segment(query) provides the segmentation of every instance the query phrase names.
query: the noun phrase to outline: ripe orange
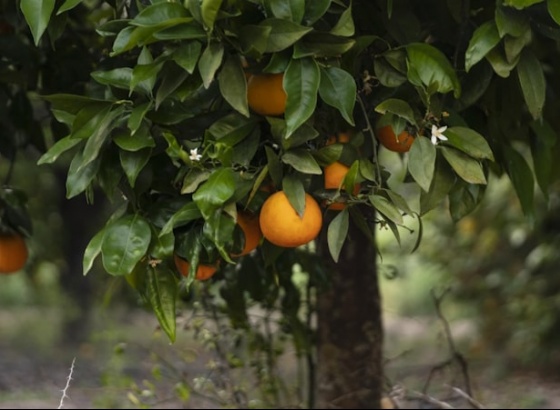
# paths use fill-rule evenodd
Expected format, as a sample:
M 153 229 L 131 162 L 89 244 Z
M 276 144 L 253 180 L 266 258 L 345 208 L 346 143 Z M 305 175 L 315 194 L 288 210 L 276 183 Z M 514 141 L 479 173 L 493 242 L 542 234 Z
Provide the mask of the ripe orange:
M 25 241 L 21 235 L 12 233 L 13 234 L 0 234 L 0 273 L 4 274 L 17 272 L 25 266 L 28 258 L 28 250 Z
M 297 213 L 289 201 L 284 191 L 278 191 L 270 196 L 264 203 L 262 207 L 259 219 L 262 232 L 265 238 L 275 245 L 285 247 L 295 247 L 303 245 L 311 241 L 316 238 L 320 231 L 322 226 L 322 214 L 319 205 L 311 195 L 305 193 L 305 208 L 302 219 Z
M 392 151 L 402 153 L 409 151 L 411 146 L 414 141 L 414 136 L 405 130 L 402 131 L 397 138 L 395 134 L 391 125 L 387 125 L 375 131 L 377 138 L 383 146 Z
M 350 136 L 347 132 L 342 132 L 335 135 L 333 135 L 329 136 L 325 145 L 331 145 L 338 142 L 339 143 L 348 143 L 350 140 Z
M 248 254 L 258 246 L 262 237 L 262 233 L 260 227 L 259 220 L 258 216 L 252 214 L 248 212 L 242 211 L 237 212 L 237 223 L 243 231 L 245 236 L 245 244 L 243 249 L 241 253 L 232 256 L 242 256 Z
M 345 177 L 349 170 L 349 167 L 337 161 L 331 164 L 324 168 L 324 183 L 325 189 L 339 189 Z M 336 202 L 331 204 L 328 209 L 335 210 L 341 210 L 345 208 L 347 204 L 340 202 Z M 355 184 L 353 192 L 354 195 L 358 194 L 360 188 L 359 184 Z
M 248 79 L 247 90 L 248 106 L 254 111 L 259 114 L 266 116 L 279 116 L 285 113 L 287 97 L 283 87 L 283 83 L 284 73 L 273 74 L 263 73 L 261 74 L 254 74 Z
M 206 280 L 210 278 L 214 275 L 218 267 L 217 263 L 214 265 L 199 264 L 196 273 L 195 279 L 200 281 Z M 188 277 L 190 265 L 190 263 L 184 259 L 175 254 L 174 255 L 174 259 L 175 265 L 177 269 L 183 276 Z

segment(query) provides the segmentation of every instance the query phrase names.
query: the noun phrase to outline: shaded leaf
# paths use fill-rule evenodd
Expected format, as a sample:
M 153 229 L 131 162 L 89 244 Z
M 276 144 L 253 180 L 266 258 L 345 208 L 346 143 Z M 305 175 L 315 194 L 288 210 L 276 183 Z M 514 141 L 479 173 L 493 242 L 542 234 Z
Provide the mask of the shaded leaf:
M 452 127 L 445 130 L 445 135 L 448 139 L 448 143 L 472 157 L 478 159 L 488 159 L 492 161 L 495 159 L 488 143 L 484 137 L 472 129 L 464 127 Z
M 429 139 L 421 137 L 415 139 L 409 152 L 408 169 L 411 175 L 421 188 L 425 191 L 429 190 L 434 174 L 436 155 L 436 149 Z
M 86 247 L 83 258 L 83 274 L 85 277 L 91 269 L 93 265 L 94 261 L 101 252 L 101 247 L 106 229 L 105 227 L 98 231 L 90 241 Z
M 320 79 L 319 94 L 322 100 L 328 104 L 338 109 L 342 116 L 350 125 L 354 125 L 353 114 L 357 91 L 357 87 L 353 77 L 348 72 L 336 67 L 329 67 L 327 68 L 322 68 L 320 74 Z
M 310 58 L 305 58 L 297 60 L 291 60 L 285 73 L 283 82 L 284 88 L 287 94 L 287 99 L 285 116 L 287 125 L 286 138 L 289 138 L 292 133 L 300 126 L 311 117 L 315 110 L 317 103 L 317 93 L 319 89 L 320 81 L 320 69 L 314 59 Z
M 282 185 L 283 192 L 285 193 L 290 203 L 301 218 L 305 211 L 306 202 L 305 191 L 303 184 L 300 179 L 293 175 L 288 175 L 283 178 Z
M 307 150 L 301 149 L 293 149 L 286 152 L 282 157 L 282 162 L 291 166 L 298 171 L 306 174 L 321 175 L 322 173 L 321 168 L 315 159 Z
M 429 90 L 433 90 L 442 93 L 453 91 L 456 99 L 461 95 L 461 86 L 456 73 L 446 56 L 438 49 L 426 43 L 413 43 L 406 46 L 408 60 L 408 70 L 407 74 L 410 81 L 414 84 L 420 86 L 425 86 Z
M 487 21 L 475 30 L 470 40 L 465 56 L 465 69 L 468 73 L 472 67 L 486 56 L 490 50 L 492 50 L 500 41 L 500 36 L 495 21 Z
M 146 293 L 146 298 L 149 302 L 157 318 L 161 328 L 173 344 L 176 338 L 176 301 L 178 293 L 178 284 L 174 272 L 168 268 L 159 265 L 155 268 L 147 266 Z
M 55 6 L 55 0 L 20 0 L 20 8 L 31 31 L 36 46 L 38 45 L 41 38 L 48 25 L 50 18 Z
M 542 114 L 542 110 L 545 102 L 546 82 L 541 63 L 533 53 L 528 50 L 524 50 L 517 65 L 517 73 L 525 101 L 529 110 L 534 119 L 540 118 Z
M 327 240 L 329 251 L 334 261 L 338 263 L 339 256 L 347 236 L 349 227 L 349 214 L 347 209 L 343 209 L 330 223 L 327 232 Z
M 445 147 L 442 147 L 442 152 L 444 157 L 451 166 L 460 177 L 467 182 L 474 184 L 486 184 L 487 182 L 480 162 L 465 154 L 459 151 Z

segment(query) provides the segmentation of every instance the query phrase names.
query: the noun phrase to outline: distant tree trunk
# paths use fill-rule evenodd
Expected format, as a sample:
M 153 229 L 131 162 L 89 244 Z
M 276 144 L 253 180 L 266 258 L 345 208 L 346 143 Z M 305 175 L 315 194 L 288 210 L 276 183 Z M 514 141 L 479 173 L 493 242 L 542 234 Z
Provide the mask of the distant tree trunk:
M 84 194 L 68 200 L 65 195 L 66 191 L 62 187 L 59 205 L 59 209 L 64 221 L 62 244 L 62 250 L 66 264 L 62 269 L 60 283 L 62 288 L 72 301 L 73 305 L 68 307 L 63 327 L 62 343 L 76 344 L 87 340 L 90 324 L 90 309 L 94 300 L 92 276 L 83 276 L 83 267 L 82 263 L 84 251 L 100 222 L 99 218 L 105 202 L 101 194 L 96 195 L 96 202 L 92 205 L 87 203 Z M 65 187 L 66 173 L 61 170 L 57 170 L 57 176 L 61 186 Z
M 382 371 L 382 351 L 383 337 L 381 307 L 376 265 L 377 252 L 374 246 L 351 220 L 348 238 L 342 250 L 338 263 L 334 263 L 328 253 L 328 248 L 325 231 L 321 236 L 321 251 L 332 272 L 332 285 L 318 296 L 317 408 L 379 408 L 383 376 Z M 331 221 L 324 221 L 326 226 Z

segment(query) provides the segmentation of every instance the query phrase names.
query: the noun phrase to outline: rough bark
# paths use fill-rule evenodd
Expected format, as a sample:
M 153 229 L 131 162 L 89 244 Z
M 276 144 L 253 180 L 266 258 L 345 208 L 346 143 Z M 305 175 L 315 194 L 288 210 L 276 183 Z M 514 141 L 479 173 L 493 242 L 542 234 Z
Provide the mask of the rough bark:
M 382 351 L 383 333 L 376 263 L 376 248 L 355 224 L 351 222 L 347 241 L 336 265 L 328 253 L 326 234 L 321 235 L 321 251 L 332 272 L 332 285 L 318 295 L 317 396 L 317 408 L 352 408 L 356 409 L 379 408 L 383 378 L 382 371 Z

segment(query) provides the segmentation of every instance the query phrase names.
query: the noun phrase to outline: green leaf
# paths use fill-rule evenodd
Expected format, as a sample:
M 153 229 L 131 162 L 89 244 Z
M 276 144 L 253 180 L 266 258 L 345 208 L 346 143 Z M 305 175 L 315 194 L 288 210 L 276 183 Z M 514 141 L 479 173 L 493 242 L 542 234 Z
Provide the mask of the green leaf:
M 116 118 L 118 118 L 122 113 L 124 107 L 120 106 L 115 110 L 111 110 L 111 105 L 100 111 L 99 122 L 95 126 L 87 140 L 83 152 L 83 160 L 81 166 L 77 170 L 77 171 L 86 166 L 97 158 L 104 144 L 108 137 L 111 130 L 111 126 Z M 79 130 L 83 132 L 84 128 Z M 91 121 L 87 124 L 91 125 Z
M 531 43 L 533 36 L 530 27 L 524 34 L 518 37 L 506 36 L 504 39 L 504 48 L 506 59 L 509 63 L 517 62 L 523 49 Z
M 488 143 L 484 137 L 472 129 L 464 127 L 451 127 L 446 130 L 444 134 L 448 139 L 448 143 L 472 157 L 476 159 L 486 159 L 494 161 L 494 156 Z
M 526 14 L 507 7 L 496 7 L 495 20 L 499 35 L 502 39 L 506 34 L 514 37 L 520 37 L 530 29 L 529 19 Z
M 163 71 L 161 75 L 163 79 L 157 91 L 156 96 L 155 106 L 157 110 L 165 99 L 174 93 L 185 81 L 188 77 L 188 73 L 175 63 L 171 62 L 165 66 Z
M 420 137 L 415 139 L 409 152 L 408 169 L 411 175 L 421 188 L 425 191 L 429 190 L 434 174 L 436 155 L 436 149 L 435 147 L 428 138 Z
M 293 58 L 314 57 L 318 58 L 333 57 L 339 58 L 338 57 L 352 49 L 356 42 L 354 39 L 340 37 L 329 33 L 319 32 L 311 32 L 306 35 L 294 45 L 294 49 Z
M 300 217 L 302 218 L 305 211 L 306 202 L 305 191 L 303 184 L 300 179 L 293 175 L 288 175 L 282 179 L 282 188 L 288 199 L 288 200 Z
M 87 166 L 81 166 L 84 160 L 83 155 L 83 151 L 76 154 L 71 163 L 69 169 L 66 183 L 67 199 L 73 198 L 87 189 L 99 171 L 100 163 L 99 159 L 89 162 Z
M 339 256 L 345 241 L 348 234 L 349 224 L 349 214 L 348 209 L 345 208 L 333 219 L 329 225 L 327 232 L 327 240 L 329 251 L 334 261 L 338 264 Z
M 280 186 L 282 181 L 282 177 L 283 173 L 282 166 L 278 153 L 274 152 L 274 150 L 268 146 L 265 146 L 265 151 L 267 159 L 268 169 L 270 174 L 273 181 L 276 186 Z
M 371 203 L 379 213 L 381 213 L 383 216 L 396 224 L 401 225 L 403 224 L 403 219 L 402 215 L 396 206 L 386 198 L 382 196 L 373 194 L 368 197 Z
M 200 184 L 207 180 L 212 173 L 210 170 L 193 168 L 188 171 L 184 178 L 181 190 L 181 194 L 190 194 L 196 191 L 196 190 Z
M 142 10 L 129 24 L 141 27 L 147 27 L 163 25 L 168 25 L 178 21 L 188 21 L 190 20 L 188 11 L 184 7 L 178 3 L 172 2 L 160 2 L 149 6 Z
M 304 21 L 305 25 L 310 26 L 316 22 L 326 13 L 330 6 L 332 0 L 314 0 L 312 1 L 305 1 L 305 9 L 303 21 Z
M 123 276 L 131 273 L 137 263 L 146 255 L 151 239 L 151 231 L 150 226 L 146 220 L 138 214 L 123 216 L 109 224 L 106 229 L 102 244 L 102 253 L 103 265 L 109 274 L 117 276 Z
M 58 141 L 44 154 L 40 157 L 37 163 L 38 165 L 54 163 L 63 153 L 71 149 L 82 141 L 79 139 L 74 139 L 69 136 L 63 138 Z
M 305 27 L 287 20 L 274 18 L 270 18 L 261 22 L 259 25 L 263 27 L 269 27 L 270 29 L 267 46 L 265 52 L 272 53 L 282 51 L 295 43 L 307 33 L 311 31 L 312 27 Z
M 245 25 L 240 28 L 239 39 L 242 46 L 242 50 L 245 55 L 254 57 L 255 58 L 260 58 L 266 51 L 268 43 L 268 38 L 272 30 L 271 26 Z M 274 58 L 275 54 L 271 57 Z
M 203 227 L 203 235 L 213 243 L 224 260 L 229 263 L 234 263 L 230 256 L 229 249 L 231 249 L 233 245 L 236 223 L 233 217 L 227 213 L 227 210 L 218 209 L 208 218 L 206 220 Z M 234 207 L 236 205 L 230 204 Z
M 429 90 L 433 90 L 442 93 L 446 93 L 453 90 L 455 98 L 459 97 L 461 93 L 461 86 L 456 73 L 446 56 L 438 49 L 426 43 L 413 43 L 406 46 L 408 58 L 408 69 L 407 76 L 412 83 L 418 86 L 424 86 Z
M 122 89 L 129 90 L 132 77 L 133 70 L 127 67 L 123 67 L 107 71 L 95 71 L 90 74 L 94 80 L 101 84 L 106 85 L 113 86 Z
M 221 6 L 223 0 L 202 0 L 201 7 L 201 11 L 202 19 L 206 27 L 209 28 L 210 32 L 213 31 L 215 21 Z
M 307 150 L 303 149 L 293 149 L 286 152 L 282 157 L 282 162 L 291 166 L 298 171 L 305 174 L 319 175 L 323 174 L 321 168 L 315 159 Z
M 218 141 L 229 146 L 233 146 L 245 138 L 251 133 L 257 124 L 255 118 L 246 118 L 236 112 L 232 112 L 232 113 L 222 117 L 208 128 L 209 133 Z
M 468 73 L 472 67 L 486 56 L 501 40 L 495 21 L 487 21 L 475 30 L 467 48 L 465 55 L 465 69 Z
M 54 94 L 40 97 L 48 101 L 51 105 L 51 109 L 62 111 L 72 114 L 76 114 L 83 109 L 88 106 L 92 105 L 96 105 L 111 104 L 110 102 L 104 100 L 94 99 L 88 97 L 77 95 L 59 93 L 61 94 Z
M 392 190 L 389 189 L 385 191 L 388 196 L 390 200 L 395 206 L 406 214 L 409 215 L 413 215 L 414 213 L 410 207 L 408 203 L 401 195 L 396 192 Z
M 531 142 L 531 149 L 533 160 L 534 173 L 538 184 L 545 197 L 548 199 L 548 191 L 552 178 L 552 174 L 555 158 L 553 154 L 553 147 L 557 144 L 558 134 L 547 121 L 541 120 L 539 121 L 533 121 L 530 125 L 532 130 L 536 137 Z
M 203 52 L 200 58 L 198 65 L 199 70 L 205 89 L 209 88 L 210 85 L 214 78 L 216 72 L 222 63 L 223 56 L 224 52 L 224 47 L 222 43 L 216 42 L 211 42 Z
M 147 102 L 134 107 L 132 111 L 128 120 L 127 125 L 130 131 L 130 136 L 134 136 L 140 127 L 144 118 L 146 114 L 152 107 L 152 101 Z
M 381 114 L 391 113 L 405 119 L 409 123 L 415 125 L 417 124 L 413 111 L 409 104 L 406 101 L 398 99 L 390 98 L 375 106 L 375 111 Z
M 297 60 L 291 60 L 285 73 L 283 81 L 284 88 L 287 94 L 287 99 L 285 116 L 287 125 L 286 138 L 289 138 L 292 133 L 300 126 L 309 119 L 316 109 L 317 101 L 317 93 L 319 89 L 321 73 L 319 67 L 313 58 L 304 58 Z
M 148 266 L 147 269 L 146 291 L 147 293 L 146 298 L 149 302 L 157 318 L 161 328 L 172 343 L 176 340 L 176 301 L 178 293 L 178 285 L 177 280 L 173 271 L 167 268 L 163 268 L 159 265 L 155 268 Z
M 72 9 L 84 1 L 82 0 L 66 0 L 60 7 L 57 12 L 57 15 L 59 15 L 64 12 L 68 11 Z
M 93 265 L 94 261 L 101 252 L 102 242 L 106 229 L 105 227 L 98 231 L 90 241 L 87 246 L 84 252 L 83 263 L 83 274 L 85 277 L 91 269 Z
M 200 42 L 196 41 L 191 41 L 183 44 L 173 52 L 172 57 L 175 62 L 186 71 L 190 74 L 193 74 L 195 68 L 199 58 L 202 46 Z
M 459 176 L 465 181 L 474 184 L 486 184 L 487 181 L 480 162 L 457 150 L 444 147 L 442 147 L 443 156 Z
M 230 55 L 226 59 L 224 64 L 218 76 L 219 87 L 223 97 L 234 109 L 246 117 L 250 116 L 247 100 L 247 83 L 244 71 L 241 65 L 239 58 Z
M 157 76 L 163 65 L 163 61 L 159 59 L 154 63 L 148 48 L 144 47 L 138 59 L 137 64 L 133 69 L 129 88 L 131 96 L 134 89 L 142 82 L 142 88 L 151 92 L 156 82 Z
M 462 111 L 471 106 L 477 103 L 486 92 L 493 78 L 494 73 L 489 62 L 483 61 L 482 63 L 475 66 L 462 78 L 462 93 L 460 98 L 454 102 L 454 109 L 458 112 Z
M 470 185 L 463 183 L 455 185 L 449 195 L 449 208 L 451 216 L 454 222 L 456 222 L 473 211 L 477 205 L 477 200 L 471 191 L 475 185 Z
M 152 150 L 151 148 L 145 148 L 134 152 L 130 151 L 121 150 L 119 151 L 121 165 L 128 179 L 130 186 L 134 188 L 137 177 L 148 162 L 151 156 Z
M 352 8 L 351 4 L 341 15 L 335 26 L 330 32 L 331 34 L 339 36 L 349 37 L 355 35 L 355 28 L 354 21 L 352 15 Z
M 530 113 L 535 120 L 541 117 L 545 101 L 546 87 L 546 82 L 543 71 L 542 65 L 535 55 L 530 51 L 526 49 L 522 53 L 519 61 L 517 65 L 517 72 L 524 98 Z
M 514 7 L 518 9 L 523 9 L 531 6 L 535 4 L 543 2 L 545 0 L 504 0 L 504 5 Z
M 33 36 L 35 45 L 37 46 L 43 34 L 47 27 L 55 6 L 55 0 L 21 0 L 20 5 L 21 10 L 30 29 Z
M 138 151 L 145 148 L 152 148 L 156 145 L 154 140 L 149 133 L 149 129 L 147 126 L 143 126 L 136 134 L 132 135 L 128 130 L 124 130 L 120 133 L 114 136 L 113 140 L 116 145 L 123 150 L 133 152 Z
M 424 215 L 431 210 L 439 206 L 452 189 L 456 178 L 449 166 L 442 158 L 437 158 L 434 175 L 428 191 L 421 191 L 420 196 L 420 215 Z
M 557 24 L 560 25 L 560 2 L 556 0 L 547 0 L 547 8 L 550 15 Z
M 184 18 L 183 21 L 165 28 L 161 29 L 161 27 L 151 33 L 152 39 L 169 41 L 180 40 L 197 40 L 206 38 L 207 34 L 201 24 L 196 21 L 190 21 Z
M 204 184 L 201 185 L 193 195 L 193 199 L 206 219 L 216 209 L 224 205 L 235 193 L 235 179 L 233 171 L 228 168 L 222 168 L 215 171 Z
M 398 87 L 407 81 L 407 77 L 387 62 L 384 58 L 379 57 L 374 59 L 374 71 L 375 75 L 381 84 L 384 86 L 393 88 Z
M 345 120 L 351 125 L 355 125 L 353 118 L 353 113 L 357 92 L 356 84 L 351 74 L 337 67 L 329 67 L 327 68 L 321 68 L 320 77 L 319 95 L 324 102 L 338 109 Z
M 159 235 L 160 237 L 171 233 L 174 229 L 178 227 L 183 226 L 192 221 L 202 218 L 202 215 L 195 202 L 189 202 L 177 211 L 173 215 L 166 223 L 162 228 Z
M 305 10 L 305 1 L 297 0 L 268 0 L 266 3 L 276 18 L 287 20 L 298 24 L 302 21 Z
M 513 61 L 509 61 L 505 55 L 503 49 L 499 47 L 496 47 L 487 54 L 486 58 L 491 65 L 495 73 L 499 76 L 505 78 L 509 77 L 510 73 L 516 66 L 519 60 L 519 54 Z

